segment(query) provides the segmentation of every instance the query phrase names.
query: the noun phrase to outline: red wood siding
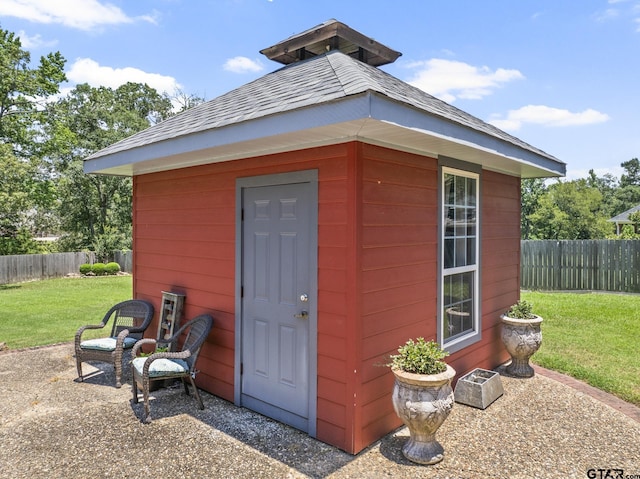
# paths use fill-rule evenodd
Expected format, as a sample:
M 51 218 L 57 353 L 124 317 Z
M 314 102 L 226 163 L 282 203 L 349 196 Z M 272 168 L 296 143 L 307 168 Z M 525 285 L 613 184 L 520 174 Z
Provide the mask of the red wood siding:
M 363 161 L 361 180 L 362 188 L 362 240 L 359 246 L 361 278 L 362 328 L 358 338 L 362 343 L 362 356 L 358 369 L 362 371 L 355 397 L 359 398 L 360 422 L 354 426 L 354 448 L 357 452 L 401 424 L 394 412 L 391 401 L 393 378 L 388 368 L 380 367 L 395 350 L 410 337 L 422 336 L 432 339 L 436 338 L 437 252 L 437 207 L 438 163 L 435 159 L 368 145 L 361 145 Z
M 361 279 L 362 331 L 361 381 L 354 392 L 359 399 L 358 407 L 363 411 L 354 416 L 360 419 L 354 430 L 354 451 L 360 450 L 401 424 L 393 410 L 390 397 L 394 379 L 387 368 L 378 367 L 408 339 L 420 336 L 435 340 L 437 334 L 438 228 L 438 160 L 362 144 L 363 167 L 362 178 L 362 240 L 359 246 Z M 482 340 L 452 355 L 447 361 L 461 374 L 475 367 L 491 369 L 509 359 L 501 343 L 499 315 L 519 297 L 520 221 L 520 179 L 486 171 L 482 171 L 482 268 L 481 272 Z
M 234 396 L 235 260 L 235 184 L 236 178 L 311 169 L 317 169 L 319 174 L 318 303 L 318 385 L 317 438 L 349 451 L 351 440 L 347 432 L 348 392 L 353 389 L 353 378 L 347 378 L 347 360 L 354 329 L 349 325 L 347 299 L 356 293 L 348 269 L 352 257 L 354 223 L 349 219 L 355 209 L 348 184 L 349 174 L 353 171 L 355 144 L 343 144 L 245 160 L 194 167 L 134 177 L 134 253 L 135 257 L 134 290 L 136 296 L 151 300 L 159 308 L 162 290 L 172 290 L 186 293 L 185 318 L 190 318 L 202 312 L 210 312 L 214 317 L 214 328 L 200 356 L 198 383 L 203 388 L 232 402 Z M 154 336 L 158 325 L 156 317 L 147 335 Z M 348 329 L 353 331 L 349 340 Z
M 234 387 L 235 301 L 235 184 L 237 178 L 311 169 L 318 169 L 318 357 L 317 438 L 355 454 L 400 424 L 391 406 L 392 373 L 381 365 L 406 339 L 421 336 L 435 340 L 437 332 L 438 230 L 438 163 L 436 159 L 355 142 L 134 177 L 134 293 L 159 305 L 162 289 L 186 292 L 185 315 L 188 319 L 204 311 L 214 314 L 214 328 L 202 352 L 198 382 L 201 387 L 228 400 L 233 400 Z M 492 368 L 508 359 L 499 339 L 499 314 L 519 297 L 519 179 L 486 171 L 482 172 L 482 341 L 451 356 L 449 361 L 460 374 L 474 367 Z M 154 336 L 158 323 L 154 323 L 147 334 Z

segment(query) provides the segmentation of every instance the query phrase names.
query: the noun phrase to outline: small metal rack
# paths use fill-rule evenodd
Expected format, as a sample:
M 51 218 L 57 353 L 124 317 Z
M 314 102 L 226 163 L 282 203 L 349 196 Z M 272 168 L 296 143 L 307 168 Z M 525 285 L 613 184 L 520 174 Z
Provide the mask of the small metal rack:
M 178 330 L 180 326 L 180 322 L 184 305 L 185 298 L 184 294 L 163 291 L 162 295 L 161 314 L 158 329 L 157 339 L 160 340 L 167 339 L 173 336 L 174 332 Z

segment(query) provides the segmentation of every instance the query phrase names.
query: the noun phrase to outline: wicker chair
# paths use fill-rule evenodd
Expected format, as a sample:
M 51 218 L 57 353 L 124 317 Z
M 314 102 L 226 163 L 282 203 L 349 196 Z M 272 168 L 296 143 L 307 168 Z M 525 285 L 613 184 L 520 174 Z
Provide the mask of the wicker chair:
M 154 314 L 154 308 L 152 304 L 143 300 L 128 300 L 117 304 L 108 311 L 100 324 L 83 326 L 77 330 L 75 337 L 75 355 L 79 381 L 83 381 L 82 366 L 82 361 L 100 361 L 110 363 L 114 365 L 116 380 L 116 388 L 121 388 L 122 362 L 124 351 L 132 348 L 137 340 L 142 338 L 144 332 L 151 322 Z M 98 339 L 82 340 L 82 336 L 85 331 L 91 329 L 101 329 L 106 327 L 111 319 L 110 336 Z
M 138 404 L 138 386 L 142 387 L 144 406 L 144 423 L 151 423 L 151 418 L 149 404 L 149 389 L 151 380 L 174 379 L 181 378 L 185 392 L 189 396 L 188 380 L 191 384 L 200 409 L 205 408 L 195 383 L 196 372 L 195 367 L 199 352 L 212 327 L 213 320 L 211 316 L 205 314 L 196 317 L 183 325 L 172 337 L 165 340 L 143 339 L 137 342 L 132 350 L 133 394 L 133 402 Z M 137 357 L 140 348 L 147 344 L 155 345 L 155 351 L 160 347 L 168 348 L 168 352 L 155 352 L 147 357 Z M 186 336 L 182 347 L 178 348 L 178 341 L 185 332 Z

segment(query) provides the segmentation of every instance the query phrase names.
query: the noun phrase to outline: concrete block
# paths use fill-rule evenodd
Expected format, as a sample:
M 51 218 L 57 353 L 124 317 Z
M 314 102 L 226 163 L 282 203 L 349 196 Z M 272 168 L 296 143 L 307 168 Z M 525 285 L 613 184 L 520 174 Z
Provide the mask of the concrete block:
M 481 409 L 485 409 L 498 398 L 503 395 L 504 391 L 499 373 L 479 368 L 477 368 L 462 376 L 458 381 L 455 388 L 454 394 L 456 402 Z

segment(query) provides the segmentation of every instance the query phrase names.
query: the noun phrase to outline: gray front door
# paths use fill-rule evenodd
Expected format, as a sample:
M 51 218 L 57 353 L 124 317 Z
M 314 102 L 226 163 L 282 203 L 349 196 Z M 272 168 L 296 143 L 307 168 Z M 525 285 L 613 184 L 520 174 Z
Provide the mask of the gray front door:
M 310 372 L 311 353 L 314 349 L 311 344 L 316 292 L 312 290 L 311 276 L 317 273 L 312 268 L 312 255 L 316 240 L 312 237 L 314 216 L 311 184 L 306 182 L 242 188 L 242 220 L 241 365 L 241 404 L 252 409 L 308 432 L 310 428 L 310 407 L 316 400 L 310 401 L 311 383 L 315 378 Z

